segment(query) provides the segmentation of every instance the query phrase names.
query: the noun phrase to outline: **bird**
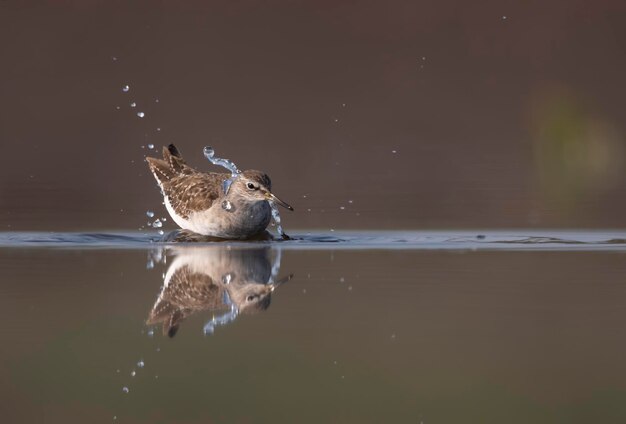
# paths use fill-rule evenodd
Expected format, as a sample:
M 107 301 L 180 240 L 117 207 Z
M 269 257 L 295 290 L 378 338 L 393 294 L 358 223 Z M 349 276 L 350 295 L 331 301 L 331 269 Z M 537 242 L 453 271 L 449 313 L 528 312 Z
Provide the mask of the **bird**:
M 183 321 L 189 316 L 202 311 L 226 312 L 210 320 L 205 327 L 205 333 L 212 333 L 217 326 L 225 325 L 234 320 L 241 314 L 253 314 L 268 309 L 272 294 L 277 287 L 291 280 L 293 273 L 278 280 L 281 258 L 280 251 L 274 251 L 267 247 L 248 249 L 240 248 L 228 249 L 218 244 L 210 246 L 173 248 L 171 252 L 175 256 L 164 277 L 163 285 L 146 321 L 147 325 L 162 325 L 163 334 L 174 337 Z
M 175 223 L 183 229 L 202 235 L 224 239 L 244 240 L 256 237 L 265 232 L 272 218 L 272 207 L 270 203 L 279 205 L 291 211 L 295 209 L 271 192 L 271 180 L 267 174 L 256 170 L 247 170 L 233 175 L 225 173 L 201 172 L 187 165 L 176 146 L 172 144 L 163 147 L 163 159 L 151 157 L 146 158 L 149 168 L 161 189 L 167 211 Z

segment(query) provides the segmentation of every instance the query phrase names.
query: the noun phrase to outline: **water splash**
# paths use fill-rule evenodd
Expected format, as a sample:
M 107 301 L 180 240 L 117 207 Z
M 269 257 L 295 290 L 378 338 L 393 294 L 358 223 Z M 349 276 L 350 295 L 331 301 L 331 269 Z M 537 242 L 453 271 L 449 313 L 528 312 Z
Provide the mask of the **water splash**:
M 145 113 L 143 112 L 138 112 L 137 115 L 138 117 L 143 118 L 145 115 Z
M 125 85 L 122 87 L 122 91 L 124 92 L 128 92 L 130 88 L 129 85 Z
M 231 172 L 231 177 L 236 178 L 241 172 L 233 162 L 227 159 L 221 158 L 215 158 L 215 152 L 213 148 L 209 146 L 205 146 L 203 151 L 205 156 L 212 164 L 223 167 L 227 169 Z
M 150 218 L 154 217 L 154 212 L 150 210 L 149 210 L 147 211 L 146 212 L 146 216 Z
M 282 249 L 276 249 L 276 252 L 272 262 L 271 272 L 270 277 L 268 283 L 272 284 L 276 283 L 280 270 L 282 258 Z
M 226 179 L 223 183 L 223 192 L 226 194 L 228 194 L 230 188 L 233 182 L 233 178 L 232 177 L 228 179 Z
M 214 149 L 209 146 L 204 146 L 203 152 L 206 158 L 214 165 L 221 166 L 225 168 L 231 172 L 231 178 L 227 179 L 223 182 L 223 191 L 225 195 L 227 195 L 232 184 L 235 178 L 236 178 L 242 173 L 233 162 L 227 159 L 221 158 L 216 158 Z M 231 210 L 226 208 L 223 202 L 222 207 L 226 210 Z
M 152 224 L 153 227 L 156 228 L 161 228 L 163 225 L 160 219 L 156 219 Z
M 222 276 L 222 282 L 226 285 L 230 284 L 230 283 L 232 280 L 233 275 L 230 272 Z
M 276 226 L 277 231 L 281 238 L 285 239 L 289 239 L 289 237 L 283 230 L 281 223 L 281 218 L 279 212 L 278 207 L 275 203 L 271 202 L 269 202 L 271 207 L 271 211 L 272 217 Z
M 144 361 L 143 360 L 139 360 L 137 364 L 137 365 L 139 368 L 143 368 L 145 365 Z
M 208 322 L 205 325 L 203 330 L 205 335 L 212 334 L 215 332 L 216 327 L 226 325 L 233 321 L 238 317 L 239 311 L 235 304 L 231 300 L 228 291 L 224 291 L 223 304 L 230 306 L 230 311 L 221 315 L 214 317 Z

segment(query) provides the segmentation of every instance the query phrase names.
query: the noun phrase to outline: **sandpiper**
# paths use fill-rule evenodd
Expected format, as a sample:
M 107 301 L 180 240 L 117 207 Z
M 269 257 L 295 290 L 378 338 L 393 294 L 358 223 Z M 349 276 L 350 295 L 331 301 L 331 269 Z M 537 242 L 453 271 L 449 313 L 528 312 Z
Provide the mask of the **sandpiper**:
M 202 235 L 228 239 L 249 239 L 264 233 L 272 217 L 272 205 L 277 204 L 293 211 L 292 207 L 271 193 L 271 180 L 265 173 L 254 170 L 248 170 L 232 175 L 223 173 L 201 172 L 188 166 L 175 146 L 171 144 L 163 149 L 163 160 L 151 157 L 146 158 L 149 166 L 162 191 L 165 206 L 173 220 L 182 228 Z
M 268 309 L 272 294 L 276 288 L 290 280 L 294 274 L 279 279 L 281 260 L 281 251 L 266 247 L 249 249 L 226 249 L 220 245 L 210 247 L 171 249 L 175 256 L 164 277 L 163 285 L 146 323 L 150 325 L 163 324 L 163 333 L 173 337 L 176 333 L 182 321 L 189 316 L 201 311 L 224 312 L 205 323 L 205 334 L 213 333 L 216 327 L 228 324 L 242 314 L 252 314 Z

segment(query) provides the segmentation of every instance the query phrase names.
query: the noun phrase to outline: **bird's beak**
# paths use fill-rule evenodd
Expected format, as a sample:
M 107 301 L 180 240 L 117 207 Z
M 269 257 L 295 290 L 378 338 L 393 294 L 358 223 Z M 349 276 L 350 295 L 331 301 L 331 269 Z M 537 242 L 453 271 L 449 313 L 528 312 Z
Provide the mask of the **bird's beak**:
M 272 193 L 267 191 L 266 196 L 267 200 L 268 200 L 277 204 L 291 211 L 294 211 L 294 208 L 285 202 L 280 199 Z

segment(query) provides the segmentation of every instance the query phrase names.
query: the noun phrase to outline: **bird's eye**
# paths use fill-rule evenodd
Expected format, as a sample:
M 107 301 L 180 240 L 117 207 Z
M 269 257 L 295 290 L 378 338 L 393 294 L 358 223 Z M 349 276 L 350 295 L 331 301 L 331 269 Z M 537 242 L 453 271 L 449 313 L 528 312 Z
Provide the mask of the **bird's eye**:
M 255 189 L 255 185 L 254 184 L 249 182 L 248 184 L 247 182 L 247 188 L 251 190 Z
M 253 301 L 257 296 L 253 295 L 248 295 L 250 296 L 247 296 L 246 300 L 249 302 Z

